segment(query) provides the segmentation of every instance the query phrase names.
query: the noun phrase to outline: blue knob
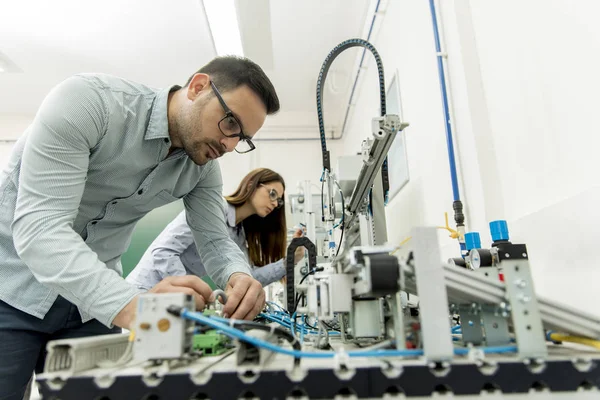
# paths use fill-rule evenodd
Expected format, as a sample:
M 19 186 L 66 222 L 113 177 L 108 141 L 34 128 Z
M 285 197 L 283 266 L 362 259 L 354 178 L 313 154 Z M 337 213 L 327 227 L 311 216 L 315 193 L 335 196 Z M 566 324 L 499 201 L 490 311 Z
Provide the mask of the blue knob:
M 471 232 L 469 233 L 465 233 L 464 237 L 466 249 L 470 251 L 472 249 L 477 249 L 481 248 L 481 243 L 480 236 L 478 232 Z
M 493 242 L 501 241 L 505 241 L 509 240 L 509 233 L 506 220 L 496 220 L 498 221 L 493 221 L 489 223 L 491 236 Z

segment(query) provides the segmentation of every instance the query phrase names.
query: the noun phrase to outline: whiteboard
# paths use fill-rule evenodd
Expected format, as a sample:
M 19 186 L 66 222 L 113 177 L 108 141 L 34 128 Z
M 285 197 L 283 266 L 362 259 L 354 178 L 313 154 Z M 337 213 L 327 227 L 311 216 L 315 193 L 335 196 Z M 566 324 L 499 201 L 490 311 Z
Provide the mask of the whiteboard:
M 388 153 L 388 170 L 390 187 L 388 201 L 391 201 L 394 197 L 409 181 L 409 175 L 405 136 L 404 130 L 396 134 L 397 135 Z M 386 94 L 386 113 L 398 115 L 402 123 L 404 120 L 402 110 L 398 72 L 396 72 L 391 81 Z

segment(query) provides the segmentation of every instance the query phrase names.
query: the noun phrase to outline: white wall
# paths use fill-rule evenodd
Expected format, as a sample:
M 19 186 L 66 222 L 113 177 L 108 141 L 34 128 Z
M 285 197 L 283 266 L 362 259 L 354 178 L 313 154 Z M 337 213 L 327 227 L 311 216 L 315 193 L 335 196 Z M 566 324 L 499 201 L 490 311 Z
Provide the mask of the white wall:
M 379 29 L 372 41 L 383 59 L 387 85 L 398 71 L 404 120 L 412 124 L 405 131 L 410 179 L 408 183 L 392 200 L 388 206 L 388 234 L 390 242 L 397 243 L 406 237 L 413 226 L 443 224 L 443 212 L 451 210 L 452 200 L 441 107 L 429 13 L 426 1 L 411 1 L 407 2 L 389 1 L 384 15 L 378 18 Z M 379 115 L 379 91 L 375 64 L 368 54 L 368 68 L 360 84 L 356 103 L 342 144 L 344 153 L 349 154 L 358 150 L 361 142 L 370 131 L 371 118 Z
M 441 10 L 448 58 L 454 115 L 455 142 L 461 173 L 461 196 L 467 207 L 467 228 L 482 233 L 482 243 L 489 244 L 487 221 L 506 218 L 514 241 L 528 243 L 537 292 L 596 314 L 600 268 L 594 249 L 599 240 L 600 164 L 596 154 L 600 145 L 600 133 L 595 120 L 600 81 L 596 72 L 600 67 L 600 28 L 593 17 L 600 11 L 600 4 L 594 1 L 542 0 L 491 2 L 460 0 L 443 1 Z M 387 83 L 398 69 L 404 116 L 411 125 L 406 131 L 410 181 L 388 206 L 388 226 L 390 242 L 399 243 L 415 225 L 442 225 L 444 210 L 452 216 L 452 195 L 431 19 L 428 1 L 388 1 L 372 41 L 383 58 Z M 358 100 L 342 144 L 344 154 L 356 150 L 369 128 L 369 120 L 378 113 L 377 87 L 374 62 L 369 61 L 367 73 L 358 93 Z M 444 256 L 458 255 L 458 245 L 441 234 Z
M 503 172 L 500 176 L 505 213 L 515 236 L 527 241 L 534 264 L 539 291 L 550 297 L 565 293 L 572 296 L 572 302 L 600 315 L 595 305 L 599 298 L 597 285 L 600 279 L 600 266 L 594 250 L 600 238 L 600 211 L 596 208 L 600 201 L 600 164 L 597 154 L 600 144 L 599 128 L 596 119 L 600 81 L 597 72 L 600 68 L 600 29 L 595 18 L 600 11 L 600 4 L 592 0 L 582 1 L 554 0 L 520 1 L 512 0 L 503 4 L 471 1 L 472 13 L 494 141 L 498 166 Z M 511 29 L 503 29 L 509 17 Z
M 0 114 L 0 169 L 4 168 L 9 159 L 10 153 L 14 143 L 32 121 L 34 116 L 7 114 Z
M 220 161 L 224 184 L 224 195 L 233 192 L 241 180 L 250 170 L 260 167 L 269 168 L 283 176 L 286 183 L 286 193 L 293 193 L 297 192 L 297 183 L 306 180 L 318 183 L 322 170 L 321 146 L 319 140 L 303 141 L 260 141 L 256 143 L 256 150 L 247 154 L 232 153 L 224 156 Z M 327 147 L 333 155 L 337 154 L 339 142 L 329 140 Z
M 4 168 L 6 165 L 8 161 L 12 147 L 13 147 L 14 143 L 12 140 L 0 139 L 0 170 Z

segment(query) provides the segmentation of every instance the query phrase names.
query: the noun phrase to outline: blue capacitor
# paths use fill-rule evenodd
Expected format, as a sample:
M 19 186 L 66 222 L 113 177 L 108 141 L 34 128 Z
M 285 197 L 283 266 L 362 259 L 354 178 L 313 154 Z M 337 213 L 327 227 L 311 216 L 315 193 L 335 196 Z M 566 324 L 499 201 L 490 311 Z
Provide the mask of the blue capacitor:
M 504 241 L 509 241 L 509 233 L 506 220 L 496 220 L 498 221 L 493 221 L 489 223 L 491 236 L 493 242 Z
M 478 232 L 468 232 L 470 233 L 465 233 L 464 237 L 466 249 L 470 251 L 472 249 L 477 249 L 481 248 L 481 243 L 480 236 Z

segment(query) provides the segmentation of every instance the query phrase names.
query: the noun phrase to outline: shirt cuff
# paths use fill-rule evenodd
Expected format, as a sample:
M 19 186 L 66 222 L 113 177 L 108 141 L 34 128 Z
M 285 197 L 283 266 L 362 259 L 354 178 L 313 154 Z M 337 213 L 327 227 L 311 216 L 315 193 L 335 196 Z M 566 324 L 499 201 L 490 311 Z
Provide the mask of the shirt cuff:
M 80 310 L 82 317 L 82 323 L 94 318 L 111 329 L 113 326 L 112 322 L 123 308 L 138 295 L 147 292 L 131 285 L 122 278 L 116 274 L 106 281 L 103 285 L 99 287 L 89 296 L 90 300 L 86 304 L 86 310 Z
M 215 284 L 221 288 L 221 289 L 225 289 L 228 282 L 231 276 L 236 273 L 243 273 L 248 275 L 252 278 L 252 272 L 248 265 L 243 265 L 237 264 L 233 264 L 225 267 L 224 272 L 219 277 L 224 280 L 222 281 L 215 280 Z

